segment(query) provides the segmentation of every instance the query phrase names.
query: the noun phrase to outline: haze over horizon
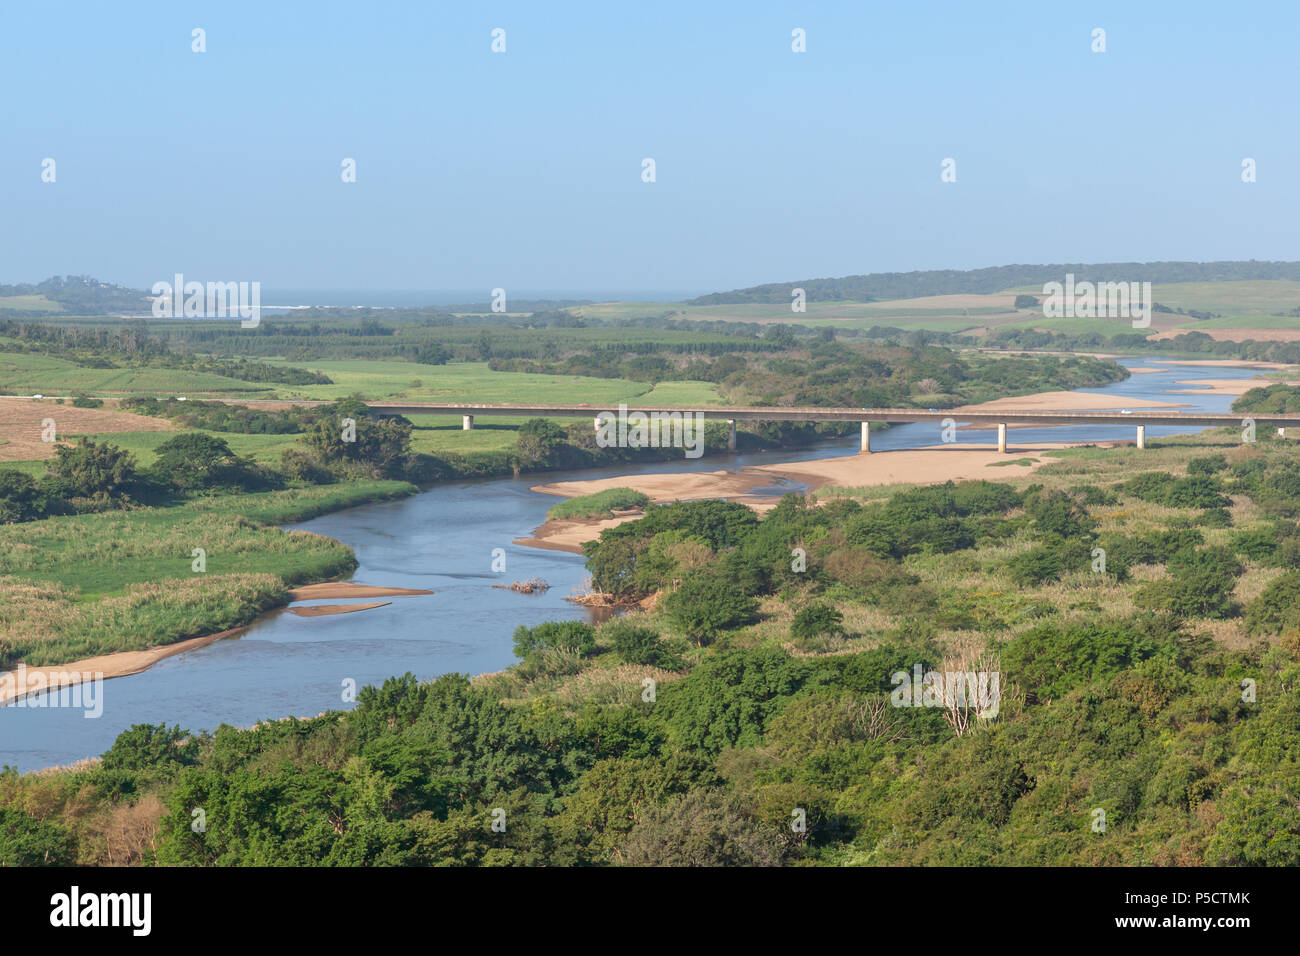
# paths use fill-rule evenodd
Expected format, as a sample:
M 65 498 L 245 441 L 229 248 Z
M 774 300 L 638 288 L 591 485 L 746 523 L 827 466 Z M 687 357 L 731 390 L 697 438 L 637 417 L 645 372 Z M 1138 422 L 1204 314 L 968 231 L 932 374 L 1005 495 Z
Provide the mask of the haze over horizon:
M 762 8 L 661 3 L 654 17 L 583 2 L 544 12 L 516 2 L 469 10 L 324 4 L 310 17 L 247 3 L 102 8 L 64 2 L 0 12 L 0 79 L 32 95 L 9 98 L 0 168 L 6 237 L 0 248 L 0 283 L 80 273 L 144 289 L 178 271 L 200 280 L 259 280 L 267 290 L 480 290 L 502 287 L 524 297 L 678 297 L 803 278 L 1038 262 L 1300 259 L 1289 211 L 1300 197 L 1297 132 L 1283 122 L 1299 70 L 1290 49 L 1300 12 L 1276 2 L 1226 20 L 1208 3 L 1008 5 L 995 17 L 953 2 L 870 12 L 848 3 Z M 792 29 L 806 30 L 807 53 L 791 52 Z M 1243 158 L 1258 162 L 1257 182 L 1241 182 Z M 357 160 L 357 182 L 341 182 L 343 159 Z M 957 182 L 940 181 L 943 159 L 956 159 Z M 191 52 L 193 28 L 206 30 L 206 53 Z M 492 29 L 506 29 L 506 52 L 492 53 Z M 1093 29 L 1106 29 L 1106 52 L 1091 51 Z M 56 182 L 41 181 L 43 159 L 57 161 Z M 644 157 L 656 160 L 656 182 L 641 181 Z

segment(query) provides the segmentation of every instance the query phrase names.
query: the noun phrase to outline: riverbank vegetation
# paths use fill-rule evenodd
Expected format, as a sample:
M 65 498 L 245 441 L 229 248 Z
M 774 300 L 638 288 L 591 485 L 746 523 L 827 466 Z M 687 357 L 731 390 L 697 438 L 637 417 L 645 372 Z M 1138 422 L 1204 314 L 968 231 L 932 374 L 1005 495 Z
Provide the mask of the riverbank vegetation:
M 644 494 L 628 488 L 611 488 L 604 491 L 568 499 L 552 507 L 547 513 L 547 520 L 579 518 L 609 517 L 616 511 L 634 511 L 644 509 L 649 503 L 649 498 Z
M 604 531 L 587 555 L 596 586 L 642 598 L 646 609 L 596 626 L 548 623 L 516 633 L 517 667 L 473 680 L 451 674 L 423 684 L 409 674 L 363 690 L 355 710 L 197 736 L 166 726 L 128 730 L 101 761 L 80 769 L 0 777 L 0 858 L 7 862 L 360 865 L 753 864 L 1295 865 L 1300 862 L 1300 701 L 1294 691 L 1300 676 L 1300 453 L 1287 441 L 1213 432 L 1130 447 L 1065 449 L 1031 477 L 785 499 L 763 518 L 737 504 L 711 500 L 649 507 L 645 517 Z M 900 697 L 900 677 L 918 672 L 998 674 L 997 704 Z M 190 828 L 195 808 L 205 810 L 206 832 Z
M 304 532 L 284 532 L 274 525 L 303 520 L 336 509 L 413 493 L 415 487 L 398 481 L 356 481 L 344 486 L 302 487 L 233 496 L 201 497 L 168 506 L 130 508 L 44 518 L 20 524 L 0 525 L 0 671 L 22 662 L 32 666 L 64 663 L 93 655 L 163 645 L 249 623 L 268 608 L 288 603 L 286 588 L 348 574 L 356 565 L 351 549 L 332 539 Z

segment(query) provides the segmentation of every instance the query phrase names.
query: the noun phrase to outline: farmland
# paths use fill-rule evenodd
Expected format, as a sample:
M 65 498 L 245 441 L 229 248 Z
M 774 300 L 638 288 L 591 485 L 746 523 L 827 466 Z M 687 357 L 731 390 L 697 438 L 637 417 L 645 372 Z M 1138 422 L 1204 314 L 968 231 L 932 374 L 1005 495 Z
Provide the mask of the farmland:
M 69 395 L 79 391 L 104 396 L 121 396 L 139 394 L 181 394 L 204 392 L 237 396 L 265 394 L 266 390 L 246 382 L 219 376 L 166 368 L 87 368 L 62 358 L 36 354 L 4 351 L 4 344 L 0 340 L 0 390 L 22 394 Z

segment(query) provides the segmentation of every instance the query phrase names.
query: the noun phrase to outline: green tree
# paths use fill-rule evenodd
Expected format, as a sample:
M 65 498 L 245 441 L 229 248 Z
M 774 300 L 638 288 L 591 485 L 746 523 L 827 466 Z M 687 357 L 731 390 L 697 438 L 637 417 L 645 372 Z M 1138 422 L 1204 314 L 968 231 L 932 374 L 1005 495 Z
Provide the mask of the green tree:
M 162 443 L 156 450 L 157 458 L 150 471 L 157 480 L 183 490 L 194 490 L 226 486 L 249 488 L 267 484 L 252 462 L 235 455 L 225 440 L 200 432 L 186 432 Z
M 431 343 L 417 348 L 415 355 L 416 362 L 420 364 L 433 365 L 444 365 L 451 359 L 451 352 L 439 343 Z
M 44 516 L 48 508 L 47 497 L 37 482 L 25 473 L 10 469 L 0 470 L 0 524 L 23 522 L 37 519 Z
M 77 445 L 57 447 L 55 458 L 46 463 L 49 487 L 58 495 L 68 498 L 87 498 L 99 502 L 128 499 L 135 491 L 139 480 L 134 455 L 108 443 L 98 443 L 88 438 L 82 438 Z
M 103 756 L 101 767 L 111 770 L 149 771 L 175 765 L 190 765 L 196 762 L 198 753 L 198 741 L 191 733 L 176 726 L 169 729 L 164 723 L 159 725 L 137 724 L 119 734 L 113 745 Z
M 61 866 L 75 863 L 72 837 L 65 828 L 55 823 L 41 822 L 19 809 L 0 807 L 0 866 Z
M 549 464 L 565 443 L 566 433 L 560 425 L 552 420 L 540 418 L 533 418 L 523 422 L 518 431 L 516 441 L 516 451 L 519 458 L 526 464 Z
M 758 604 L 756 600 L 739 592 L 725 578 L 697 574 L 686 579 L 666 600 L 665 609 L 668 619 L 676 628 L 701 646 L 714 640 L 719 632 L 752 623 L 757 619 Z
M 404 459 L 409 453 L 412 424 L 400 416 L 372 418 L 367 405 L 354 399 L 340 401 L 309 428 L 304 435 L 305 444 L 328 466 L 336 467 L 350 464 L 363 467 L 376 476 L 395 476 L 400 473 Z

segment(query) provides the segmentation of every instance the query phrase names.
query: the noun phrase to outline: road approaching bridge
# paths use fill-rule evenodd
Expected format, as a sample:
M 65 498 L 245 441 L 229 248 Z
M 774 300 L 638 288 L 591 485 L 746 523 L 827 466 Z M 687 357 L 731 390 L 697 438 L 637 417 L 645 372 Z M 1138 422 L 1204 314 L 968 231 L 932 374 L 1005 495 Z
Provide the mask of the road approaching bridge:
M 1145 426 L 1213 426 L 1243 428 L 1249 423 L 1274 426 L 1283 437 L 1287 428 L 1300 428 L 1300 415 L 1181 413 L 1177 411 L 1151 410 L 1082 412 L 1020 411 L 975 411 L 903 409 L 747 406 L 638 406 L 630 410 L 651 415 L 699 415 L 705 419 L 724 420 L 730 424 L 729 449 L 734 450 L 736 421 L 852 421 L 861 423 L 861 451 L 870 452 L 869 426 L 871 422 L 906 423 L 951 421 L 956 423 L 997 426 L 999 452 L 1007 451 L 1007 426 L 1014 424 L 1058 425 L 1129 425 L 1137 427 L 1137 446 L 1145 447 Z M 505 404 L 437 403 L 384 401 L 365 403 L 379 414 L 461 414 L 464 429 L 472 429 L 474 416 L 585 417 L 616 415 L 618 410 L 583 404 Z

